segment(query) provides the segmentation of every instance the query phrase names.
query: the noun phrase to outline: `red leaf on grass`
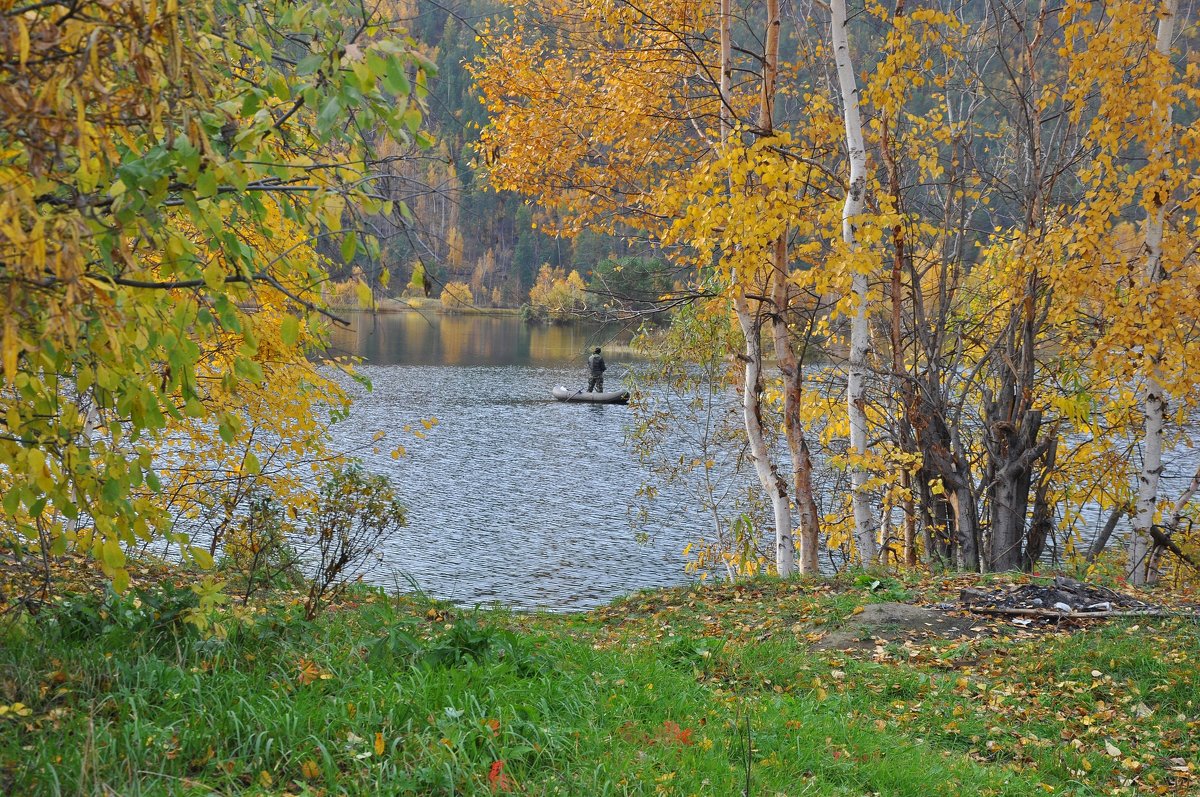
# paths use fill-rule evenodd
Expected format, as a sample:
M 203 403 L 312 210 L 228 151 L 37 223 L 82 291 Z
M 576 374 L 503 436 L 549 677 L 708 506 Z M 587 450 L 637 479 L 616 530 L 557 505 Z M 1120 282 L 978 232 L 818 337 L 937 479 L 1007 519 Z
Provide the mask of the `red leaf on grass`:
M 664 740 L 683 746 L 692 745 L 691 733 L 693 731 L 689 728 L 682 728 L 676 723 L 670 720 L 666 720 L 663 724 L 663 734 Z
M 503 760 L 495 760 L 491 765 L 488 775 L 488 781 L 493 792 L 509 792 L 513 790 L 513 783 L 507 774 L 503 771 L 505 763 Z

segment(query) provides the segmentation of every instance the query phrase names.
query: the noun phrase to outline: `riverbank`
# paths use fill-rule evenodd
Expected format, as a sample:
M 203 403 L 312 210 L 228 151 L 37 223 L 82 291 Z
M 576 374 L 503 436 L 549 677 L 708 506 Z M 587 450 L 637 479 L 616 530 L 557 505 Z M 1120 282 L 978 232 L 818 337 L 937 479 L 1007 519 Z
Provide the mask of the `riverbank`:
M 447 311 L 440 300 L 421 297 L 402 297 L 379 299 L 372 308 L 365 308 L 358 304 L 348 305 L 331 305 L 328 309 L 336 314 L 355 313 L 361 312 L 389 314 L 393 313 L 418 312 L 454 315 L 486 316 L 501 317 L 520 316 L 521 312 L 519 308 L 484 307 L 465 307 Z
M 834 582 L 757 582 L 645 592 L 588 613 L 550 616 L 464 610 L 427 600 L 360 590 L 312 622 L 303 621 L 296 595 L 279 591 L 260 603 L 199 614 L 193 592 L 171 586 L 178 574 L 123 598 L 72 598 L 35 616 L 9 613 L 0 654 L 0 792 L 15 794 L 545 794 L 980 795 L 1196 793 L 1200 714 L 1200 631 L 1193 620 L 1137 618 L 1070 626 L 1023 624 L 966 615 L 949 632 L 875 611 L 873 605 L 948 601 L 979 578 L 912 581 L 863 575 Z
M 505 307 L 469 307 L 447 310 L 440 300 L 418 297 L 386 298 L 377 302 L 374 308 L 365 309 L 358 305 L 333 305 L 328 308 L 334 314 L 352 319 L 356 316 L 391 315 L 413 313 L 427 317 L 432 315 L 454 317 L 493 318 L 522 318 L 522 309 Z M 581 317 L 567 322 L 535 321 L 525 321 L 528 325 L 541 328 L 602 328 L 606 327 L 629 328 L 629 322 L 618 319 L 598 319 Z M 626 342 L 598 341 L 605 345 L 606 351 L 622 355 L 644 357 L 645 353 Z

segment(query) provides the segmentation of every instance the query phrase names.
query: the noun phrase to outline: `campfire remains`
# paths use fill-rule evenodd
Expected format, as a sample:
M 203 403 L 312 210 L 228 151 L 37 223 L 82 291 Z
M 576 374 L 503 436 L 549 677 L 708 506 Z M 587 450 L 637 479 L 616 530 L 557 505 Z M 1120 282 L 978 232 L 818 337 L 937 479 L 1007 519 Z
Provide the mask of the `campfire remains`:
M 962 589 L 960 595 L 961 608 L 979 614 L 1006 615 L 1053 619 L 1086 619 L 1121 616 L 1166 616 L 1169 612 L 1161 606 L 1148 603 L 1104 587 L 1096 586 L 1059 576 L 1054 579 L 1053 585 L 1024 584 L 990 591 L 975 589 Z

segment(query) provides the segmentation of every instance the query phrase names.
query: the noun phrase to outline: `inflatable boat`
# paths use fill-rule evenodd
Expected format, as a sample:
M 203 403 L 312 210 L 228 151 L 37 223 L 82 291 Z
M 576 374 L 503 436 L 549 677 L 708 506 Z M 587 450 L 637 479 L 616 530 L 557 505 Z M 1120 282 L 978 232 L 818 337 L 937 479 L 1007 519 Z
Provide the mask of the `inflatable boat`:
M 563 386 L 558 386 L 552 389 L 552 394 L 557 400 L 565 402 L 599 403 L 604 404 L 627 404 L 630 397 L 629 391 L 591 392 L 581 389 L 573 391 Z

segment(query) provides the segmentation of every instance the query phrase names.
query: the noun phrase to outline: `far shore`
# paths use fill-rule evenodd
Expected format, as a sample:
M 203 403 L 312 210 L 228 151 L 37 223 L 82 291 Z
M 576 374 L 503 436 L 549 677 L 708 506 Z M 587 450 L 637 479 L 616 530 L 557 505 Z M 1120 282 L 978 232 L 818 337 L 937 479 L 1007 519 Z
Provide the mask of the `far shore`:
M 450 315 L 515 316 L 520 314 L 520 308 L 482 307 L 469 307 L 450 310 L 444 307 L 440 300 L 421 297 L 403 297 L 399 298 L 387 298 L 377 301 L 373 307 L 364 307 L 356 304 L 350 305 L 330 305 L 329 309 L 336 312 L 353 312 L 357 311 L 379 313 L 429 312 Z
M 329 304 L 328 310 L 339 313 L 358 312 L 386 314 L 395 314 L 411 312 L 428 313 L 453 316 L 519 317 L 522 312 L 521 308 L 504 307 L 481 307 L 475 306 L 449 309 L 444 306 L 440 300 L 421 297 L 382 298 L 372 307 L 365 307 L 355 304 Z M 618 319 L 577 318 L 569 321 L 536 321 L 535 324 L 568 326 L 581 323 L 616 323 Z

